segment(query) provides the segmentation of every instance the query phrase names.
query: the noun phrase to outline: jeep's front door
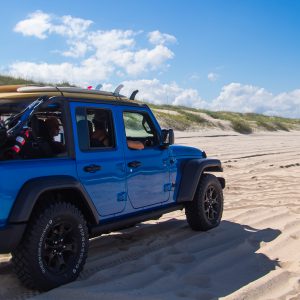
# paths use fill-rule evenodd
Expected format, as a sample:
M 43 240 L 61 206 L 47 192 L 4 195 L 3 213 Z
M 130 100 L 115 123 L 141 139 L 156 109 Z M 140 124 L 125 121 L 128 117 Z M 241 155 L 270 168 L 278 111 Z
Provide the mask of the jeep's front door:
M 113 105 L 103 104 L 92 104 L 88 107 L 87 104 L 72 103 L 71 107 L 73 122 L 75 128 L 74 135 L 78 177 L 91 198 L 98 212 L 102 216 L 109 216 L 123 211 L 126 203 L 126 175 L 122 142 L 118 142 L 118 131 L 114 116 L 114 109 Z
M 168 201 L 170 193 L 169 158 L 169 153 L 168 149 L 161 150 L 159 138 L 155 124 L 145 108 L 136 108 L 132 109 L 123 109 L 123 118 L 126 138 L 124 141 L 124 146 L 127 175 L 127 188 L 129 200 L 134 208 L 139 208 Z

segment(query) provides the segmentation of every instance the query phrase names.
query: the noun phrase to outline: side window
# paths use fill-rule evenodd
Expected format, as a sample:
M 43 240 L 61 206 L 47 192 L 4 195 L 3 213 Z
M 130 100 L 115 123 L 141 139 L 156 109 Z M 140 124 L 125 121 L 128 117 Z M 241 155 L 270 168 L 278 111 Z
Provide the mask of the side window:
M 22 146 L 20 153 L 20 155 L 23 159 L 48 158 L 63 157 L 67 156 L 66 138 L 65 133 L 64 119 L 58 105 L 57 106 L 41 110 L 32 115 L 28 124 L 28 127 L 30 134 L 28 141 L 25 136 L 25 130 L 17 139 Z
M 112 114 L 110 110 L 106 109 L 102 109 L 86 108 L 81 107 L 76 109 L 76 117 L 78 137 L 80 149 L 84 151 L 100 149 L 115 148 L 115 142 L 113 126 Z
M 128 148 L 135 150 L 140 150 L 144 149 L 148 147 L 153 147 L 158 145 L 159 143 L 158 137 L 154 126 L 148 114 L 139 112 L 131 112 L 127 111 L 123 113 L 123 117 L 124 123 L 127 142 Z

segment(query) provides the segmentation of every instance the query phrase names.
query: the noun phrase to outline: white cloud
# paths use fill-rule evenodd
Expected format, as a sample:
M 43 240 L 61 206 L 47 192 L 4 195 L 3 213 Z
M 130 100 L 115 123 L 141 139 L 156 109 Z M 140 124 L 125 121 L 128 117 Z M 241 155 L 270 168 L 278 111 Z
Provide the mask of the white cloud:
M 298 118 L 300 117 L 300 89 L 275 95 L 263 88 L 251 85 L 245 85 L 238 83 L 230 83 L 222 88 L 220 95 L 212 101 L 210 108 L 216 110 L 223 110 L 241 112 L 253 112 L 265 114 Z
M 40 39 L 44 39 L 47 38 L 47 34 L 49 30 L 51 27 L 51 16 L 42 12 L 43 11 L 36 11 L 28 16 L 28 18 L 17 23 L 13 30 L 16 32 L 21 33 L 26 36 L 34 36 Z
M 83 57 L 86 53 L 89 48 L 89 47 L 87 44 L 87 43 L 80 41 L 70 41 L 67 43 L 71 46 L 70 47 L 67 51 L 60 52 L 63 56 L 76 58 Z
M 288 92 L 280 93 L 279 95 L 275 96 L 272 103 L 274 105 L 270 105 L 270 110 L 265 111 L 265 114 L 272 115 L 284 116 L 296 118 L 300 118 L 300 89 L 297 89 L 290 92 Z
M 104 30 L 93 31 L 89 32 L 89 33 L 86 39 L 86 42 L 96 49 L 96 56 L 100 56 L 104 54 L 108 54 L 112 51 L 120 49 L 132 49 L 135 45 L 135 36 L 140 33 L 129 30 L 123 30 L 113 29 L 109 30 L 104 31 Z
M 21 21 L 16 24 L 14 31 L 22 34 L 25 36 L 33 36 L 38 38 L 43 39 L 47 38 L 49 34 L 55 33 L 64 36 L 71 37 L 69 38 L 75 37 L 76 39 L 84 37 L 89 26 L 93 23 L 91 20 L 87 20 L 79 18 L 75 18 L 69 15 L 61 17 L 56 17 L 55 15 L 51 15 L 38 10 L 33 13 L 29 14 L 27 19 Z
M 213 81 L 215 81 L 219 78 L 219 74 L 211 72 L 207 75 L 208 80 Z
M 252 112 L 260 113 L 268 115 L 283 116 L 287 117 L 300 118 L 300 89 L 285 93 L 274 95 L 263 88 L 251 85 L 245 85 L 238 83 L 231 83 L 223 87 L 218 97 L 210 101 L 204 100 L 195 89 L 185 89 L 179 86 L 175 83 L 162 83 L 157 79 L 151 80 L 132 80 L 122 82 L 125 86 L 122 92 L 129 96 L 133 90 L 137 89 L 140 91 L 136 98 L 145 101 L 156 104 L 162 104 L 179 105 L 197 108 L 241 112 L 247 113 Z
M 144 79 L 145 80 L 133 80 L 121 82 L 125 85 L 124 86 L 123 93 L 129 96 L 133 90 L 139 89 L 139 93 L 136 98 L 142 100 L 152 103 L 157 104 L 161 104 L 180 105 L 194 107 L 196 108 L 205 107 L 206 103 L 200 96 L 197 90 L 193 89 L 184 89 L 180 87 L 175 83 L 166 84 L 161 82 L 157 79 L 148 80 Z
M 149 50 L 150 49 L 143 49 L 136 52 L 134 54 L 131 60 L 126 66 L 127 73 L 130 75 L 137 75 L 141 73 L 145 72 L 149 69 L 150 70 L 156 70 L 160 68 L 165 61 L 173 58 L 174 54 L 171 50 L 166 47 L 162 45 L 158 45 L 154 48 Z
M 227 110 L 245 112 L 252 112 L 254 111 L 262 113 L 266 110 L 266 105 L 269 106 L 273 99 L 273 95 L 267 91 L 265 89 L 250 85 L 243 85 L 239 83 L 230 83 L 222 88 L 220 95 L 213 101 L 212 107 L 219 110 Z
M 65 57 L 76 58 L 77 62 L 71 63 L 53 64 L 23 61 L 15 62 L 8 67 L 8 73 L 17 76 L 25 76 L 27 78 L 37 79 L 41 76 L 49 82 L 55 82 L 58 78 L 62 78 L 76 84 L 82 84 L 90 79 L 91 83 L 100 81 L 107 80 L 113 75 L 120 77 L 129 76 L 133 77 L 153 71 L 160 70 L 165 70 L 168 66 L 167 61 L 174 58 L 174 53 L 164 44 L 167 42 L 176 41 L 176 38 L 168 34 L 163 34 L 158 31 L 150 33 L 151 38 L 156 41 L 154 46 L 146 47 L 142 48 L 138 46 L 139 37 L 143 34 L 149 36 L 141 31 L 125 30 L 116 29 L 108 30 L 89 30 L 93 21 L 69 16 L 63 16 L 61 17 L 47 14 L 41 11 L 36 11 L 28 16 L 25 20 L 19 22 L 15 27 L 15 31 L 26 36 L 30 35 L 42 39 L 49 37 L 49 35 L 57 35 L 65 38 L 65 42 L 63 46 L 68 48 L 63 50 L 54 49 L 51 53 L 58 53 Z
M 49 29 L 49 33 L 54 33 L 72 38 L 77 38 L 75 39 L 81 38 L 85 36 L 87 32 L 87 30 L 93 22 L 91 20 L 87 20 L 79 18 L 75 18 L 69 15 L 60 18 L 56 16 L 56 20 L 58 24 L 53 23 Z
M 200 108 L 246 112 L 253 112 L 291 117 L 300 117 L 300 89 L 275 95 L 263 88 L 251 85 L 233 83 L 223 86 L 218 97 L 210 101 L 204 101 L 196 89 L 185 89 L 174 83 L 163 83 L 156 79 L 132 80 L 137 77 L 152 71 L 159 72 L 166 69 L 168 61 L 174 58 L 174 52 L 165 44 L 176 42 L 176 38 L 169 34 L 156 31 L 148 33 L 138 31 L 114 29 L 110 30 L 90 30 L 93 21 L 69 16 L 58 16 L 47 14 L 41 11 L 36 11 L 15 25 L 14 31 L 27 36 L 31 36 L 41 39 L 45 39 L 50 35 L 58 35 L 64 37 L 66 49 L 54 51 L 64 57 L 75 58 L 74 62 L 65 62 L 58 64 L 50 64 L 45 62 L 27 61 L 17 61 L 7 67 L 5 73 L 16 76 L 48 82 L 59 82 L 66 81 L 83 86 L 105 83 L 103 89 L 112 89 L 113 78 L 124 78 L 129 80 L 122 82 L 126 85 L 124 90 L 129 96 L 133 89 L 140 89 L 139 98 L 157 104 L 165 103 Z M 145 35 L 153 46 L 147 47 L 139 47 L 139 39 Z M 219 74 L 211 72 L 207 75 L 209 80 L 214 81 L 218 79 Z
M 163 33 L 159 32 L 161 31 L 156 30 L 149 33 L 148 36 L 149 42 L 155 45 L 161 44 L 172 43 L 178 42 L 175 36 L 169 34 Z
M 109 77 L 112 72 L 112 67 L 106 65 L 102 65 L 99 61 L 92 59 L 87 59 L 82 64 L 76 65 L 70 63 L 54 64 L 41 63 L 21 62 L 17 62 L 9 66 L 8 74 L 17 77 L 21 77 L 27 79 L 32 79 L 38 81 L 54 83 L 61 82 L 68 82 L 84 86 L 99 82 Z
M 95 54 L 89 57 L 76 64 L 69 63 L 55 64 L 50 64 L 43 62 L 39 63 L 22 61 L 16 62 L 9 66 L 7 73 L 13 76 L 55 83 L 56 82 L 67 81 L 74 84 L 84 85 L 88 82 L 92 84 L 102 81 L 106 81 L 110 79 L 114 73 L 117 77 L 128 75 L 136 76 L 141 73 L 159 69 L 165 60 L 173 58 L 173 52 L 164 46 L 159 45 L 152 49 L 144 49 L 136 52 L 124 51 L 119 50 L 110 52 L 110 56 L 107 56 L 103 59 L 99 59 Z M 83 44 L 83 49 L 77 48 L 71 48 L 68 52 L 64 52 L 65 56 L 77 57 L 84 54 L 87 48 Z

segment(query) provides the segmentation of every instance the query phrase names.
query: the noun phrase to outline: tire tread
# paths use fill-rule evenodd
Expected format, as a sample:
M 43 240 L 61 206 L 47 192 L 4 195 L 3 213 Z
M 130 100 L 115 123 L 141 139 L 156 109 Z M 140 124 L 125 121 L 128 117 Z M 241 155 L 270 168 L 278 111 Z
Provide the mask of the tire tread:
M 54 287 L 49 283 L 43 282 L 43 280 L 39 280 L 32 270 L 31 266 L 33 261 L 32 254 L 36 249 L 35 245 L 37 240 L 39 236 L 36 229 L 41 227 L 52 216 L 57 212 L 68 211 L 81 220 L 84 225 L 86 234 L 88 234 L 87 231 L 86 222 L 83 215 L 79 209 L 71 203 L 61 201 L 51 204 L 50 206 L 41 208 L 37 211 L 34 211 L 33 216 L 32 216 L 24 235 L 23 239 L 19 246 L 12 252 L 12 257 L 13 269 L 17 276 L 24 286 L 31 289 L 36 289 L 41 291 L 45 291 Z M 84 263 L 86 259 L 87 253 L 86 254 L 78 272 L 78 274 L 82 271 Z

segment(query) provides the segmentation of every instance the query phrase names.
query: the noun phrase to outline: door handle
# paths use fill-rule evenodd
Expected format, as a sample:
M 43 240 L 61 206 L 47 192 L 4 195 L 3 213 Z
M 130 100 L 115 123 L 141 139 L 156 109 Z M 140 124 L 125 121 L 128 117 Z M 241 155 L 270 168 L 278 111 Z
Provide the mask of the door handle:
M 133 161 L 128 163 L 128 167 L 132 168 L 136 168 L 142 165 L 143 164 L 139 161 Z
M 93 164 L 91 165 L 85 166 L 83 169 L 85 172 L 94 173 L 100 170 L 101 170 L 101 166 Z

